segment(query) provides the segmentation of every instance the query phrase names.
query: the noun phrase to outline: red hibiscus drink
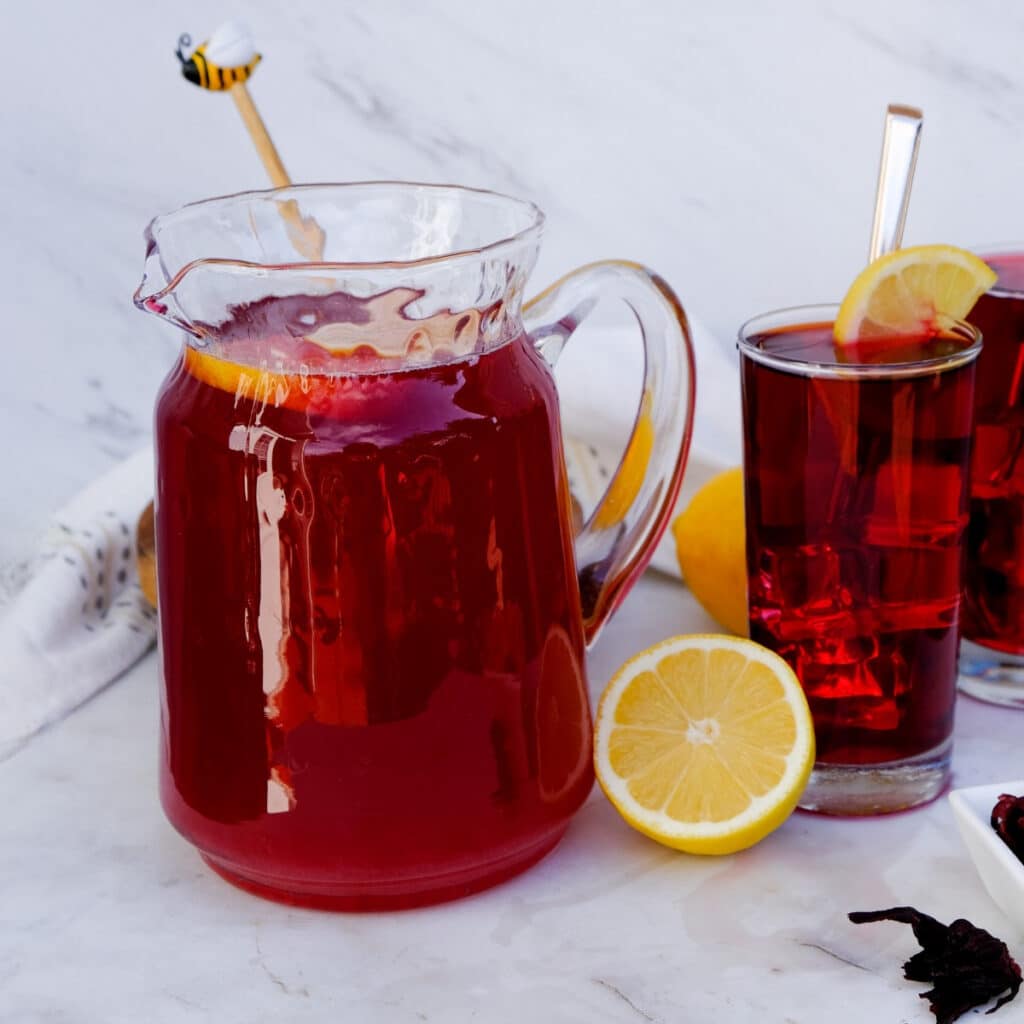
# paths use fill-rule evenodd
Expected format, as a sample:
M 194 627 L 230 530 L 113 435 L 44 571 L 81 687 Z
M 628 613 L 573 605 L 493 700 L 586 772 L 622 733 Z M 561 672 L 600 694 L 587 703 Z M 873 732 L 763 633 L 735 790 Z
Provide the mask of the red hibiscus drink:
M 985 343 L 977 364 L 974 442 L 965 583 L 964 638 L 961 659 L 961 689 L 975 697 L 1001 704 L 1024 707 L 1024 243 L 985 259 L 998 275 L 997 284 L 977 302 L 969 320 L 981 330 Z
M 916 805 L 936 797 L 948 779 L 956 688 L 962 565 L 968 508 L 968 472 L 978 335 L 965 324 L 919 335 L 836 345 L 832 338 L 835 307 L 808 307 L 759 317 L 742 328 L 740 342 L 745 430 L 746 519 L 751 636 L 790 662 L 807 695 L 815 725 L 818 759 L 801 807 L 839 814 L 881 813 Z

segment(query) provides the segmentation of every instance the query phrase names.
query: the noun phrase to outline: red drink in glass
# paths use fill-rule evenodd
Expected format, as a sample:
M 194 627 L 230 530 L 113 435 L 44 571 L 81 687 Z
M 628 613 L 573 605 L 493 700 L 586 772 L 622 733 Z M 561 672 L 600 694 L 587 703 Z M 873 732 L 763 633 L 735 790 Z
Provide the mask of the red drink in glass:
M 751 636 L 788 659 L 805 689 L 816 725 L 817 763 L 803 806 L 838 813 L 871 813 L 915 805 L 936 795 L 947 777 L 953 718 L 974 373 L 978 343 L 969 331 L 957 327 L 939 336 L 896 339 L 836 347 L 832 339 L 830 306 L 759 318 L 747 325 L 741 338 Z
M 1000 703 L 1024 707 L 1024 252 L 985 257 L 1000 278 L 994 288 L 980 299 L 969 318 L 982 333 L 985 342 L 977 364 L 974 447 L 972 459 L 970 521 L 968 530 L 963 633 L 966 640 L 962 657 L 962 688 L 972 695 Z
M 166 691 L 161 788 L 166 814 L 216 868 L 244 886 L 280 898 L 338 907 L 403 906 L 473 891 L 520 869 L 554 845 L 592 786 L 590 715 L 584 675 L 582 626 L 573 556 L 553 380 L 531 345 L 520 337 L 476 358 L 425 369 L 362 376 L 270 375 L 188 349 L 163 390 L 157 409 L 159 598 Z

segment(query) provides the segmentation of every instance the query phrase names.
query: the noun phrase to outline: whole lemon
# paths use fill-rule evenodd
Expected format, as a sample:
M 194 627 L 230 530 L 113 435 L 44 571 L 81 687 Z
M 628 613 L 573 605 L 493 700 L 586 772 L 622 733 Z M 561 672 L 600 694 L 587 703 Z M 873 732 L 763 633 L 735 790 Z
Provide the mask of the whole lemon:
M 743 471 L 738 467 L 718 474 L 700 488 L 685 509 L 672 523 L 678 561 L 685 581 L 704 609 L 722 626 L 734 634 L 746 636 L 748 632 Z

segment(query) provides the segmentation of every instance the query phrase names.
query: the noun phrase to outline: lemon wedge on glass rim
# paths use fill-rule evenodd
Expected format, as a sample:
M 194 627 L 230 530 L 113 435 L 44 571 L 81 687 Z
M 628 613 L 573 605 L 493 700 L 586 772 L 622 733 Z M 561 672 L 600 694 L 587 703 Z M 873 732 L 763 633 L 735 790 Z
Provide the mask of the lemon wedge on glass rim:
M 947 245 L 937 244 L 910 247 L 893 251 L 872 262 L 858 275 L 844 298 L 834 324 L 834 338 L 839 344 L 892 335 L 920 335 L 933 329 L 947 318 L 962 319 L 969 313 L 980 296 L 995 284 L 997 276 L 983 260 L 966 250 Z
M 620 668 L 607 687 L 599 703 L 595 735 L 595 766 L 597 777 L 608 798 L 630 825 L 667 846 L 697 854 L 726 854 L 748 848 L 779 826 L 790 815 L 807 783 L 815 757 L 814 729 L 806 699 L 793 670 L 777 655 L 745 638 L 707 634 L 675 637 L 643 651 Z

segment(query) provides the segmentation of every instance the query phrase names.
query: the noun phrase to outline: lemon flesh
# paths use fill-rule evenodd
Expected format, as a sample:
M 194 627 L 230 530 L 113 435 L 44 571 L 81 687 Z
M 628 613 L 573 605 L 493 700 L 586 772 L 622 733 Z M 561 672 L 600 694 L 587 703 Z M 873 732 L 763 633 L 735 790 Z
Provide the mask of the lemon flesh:
M 595 741 L 595 766 L 598 779 L 610 801 L 630 825 L 667 846 L 698 854 L 729 854 L 752 846 L 778 827 L 791 814 L 809 778 L 815 755 L 813 724 L 805 696 L 792 670 L 780 657 L 747 639 L 720 635 L 697 635 L 672 638 L 643 652 L 625 664 L 611 680 L 599 704 Z
M 964 319 L 981 296 L 996 283 L 997 276 L 983 260 L 968 251 L 947 245 L 925 245 L 896 250 L 872 262 L 856 278 L 843 300 L 833 328 L 835 341 L 840 344 L 893 335 L 919 335 L 936 329 L 947 319 Z

